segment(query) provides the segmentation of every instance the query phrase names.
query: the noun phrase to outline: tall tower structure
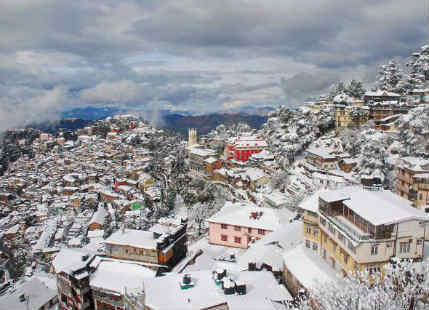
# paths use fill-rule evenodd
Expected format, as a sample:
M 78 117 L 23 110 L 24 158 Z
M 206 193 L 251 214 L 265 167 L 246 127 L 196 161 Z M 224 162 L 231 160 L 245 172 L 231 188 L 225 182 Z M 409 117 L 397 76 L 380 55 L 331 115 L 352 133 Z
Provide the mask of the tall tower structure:
M 190 147 L 197 144 L 197 130 L 195 128 L 191 128 L 189 129 L 188 130 L 188 147 Z

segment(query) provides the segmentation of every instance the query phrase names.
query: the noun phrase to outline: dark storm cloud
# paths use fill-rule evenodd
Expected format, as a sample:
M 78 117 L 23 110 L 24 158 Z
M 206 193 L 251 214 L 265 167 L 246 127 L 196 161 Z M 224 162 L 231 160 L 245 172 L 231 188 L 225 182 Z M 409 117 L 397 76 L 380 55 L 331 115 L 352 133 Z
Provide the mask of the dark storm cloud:
M 135 23 L 135 30 L 143 39 L 162 42 L 169 45 L 203 49 L 241 48 L 247 53 L 246 48 L 259 48 L 261 53 L 276 53 L 295 57 L 300 60 L 330 67 L 349 65 L 364 62 L 369 63 L 375 58 L 379 58 L 391 54 L 398 56 L 404 56 L 427 35 L 427 20 L 424 3 L 416 0 L 404 2 L 400 1 L 343 1 L 321 0 L 299 2 L 270 0 L 258 2 L 224 0 L 204 2 L 196 0 L 187 1 L 166 1 L 151 14 Z
M 99 104 L 135 106 L 155 106 L 197 111 L 257 105 L 273 102 L 301 103 L 304 98 L 324 92 L 334 83 L 340 80 L 360 79 L 367 83 L 374 79 L 375 66 L 394 57 L 404 59 L 428 40 L 428 4 L 424 1 L 372 0 L 350 1 L 323 0 L 303 1 L 287 0 L 237 1 L 165 0 L 160 1 L 138 0 L 78 0 L 68 1 L 46 0 L 1 0 L 0 8 L 0 115 L 9 119 L 16 113 L 17 124 L 24 119 L 31 118 L 31 108 L 39 118 L 46 109 L 58 110 L 65 106 Z M 40 110 L 30 102 L 37 102 L 44 108 Z
M 317 94 L 319 94 L 325 90 L 337 81 L 339 80 L 339 76 L 332 73 L 327 72 L 316 74 L 303 72 L 295 75 L 288 79 L 281 79 L 281 85 L 286 95 L 286 100 L 292 101 L 296 98 L 302 99 Z

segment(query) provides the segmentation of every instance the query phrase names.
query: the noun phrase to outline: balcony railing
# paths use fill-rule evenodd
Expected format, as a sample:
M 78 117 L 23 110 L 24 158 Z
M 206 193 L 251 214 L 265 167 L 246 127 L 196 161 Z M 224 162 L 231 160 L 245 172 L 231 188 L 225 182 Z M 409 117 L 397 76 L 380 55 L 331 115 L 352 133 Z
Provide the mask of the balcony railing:
M 336 217 L 328 216 L 321 214 L 320 213 L 320 217 L 324 219 L 337 229 L 340 233 L 344 233 L 347 237 L 356 242 L 371 240 L 390 239 L 392 238 L 392 230 L 380 230 L 375 233 L 371 233 L 363 231 L 359 227 L 354 228 L 355 224 L 354 224 L 347 219 L 340 216 Z M 331 233 L 335 235 L 338 239 L 338 236 L 331 231 Z
M 367 233 L 363 233 L 355 229 L 354 229 L 349 225 L 347 225 L 341 221 L 333 217 L 329 217 L 322 214 L 320 214 L 320 217 L 324 219 L 342 233 L 343 233 L 349 238 L 356 242 L 364 241 L 369 240 L 371 239 L 371 235 Z

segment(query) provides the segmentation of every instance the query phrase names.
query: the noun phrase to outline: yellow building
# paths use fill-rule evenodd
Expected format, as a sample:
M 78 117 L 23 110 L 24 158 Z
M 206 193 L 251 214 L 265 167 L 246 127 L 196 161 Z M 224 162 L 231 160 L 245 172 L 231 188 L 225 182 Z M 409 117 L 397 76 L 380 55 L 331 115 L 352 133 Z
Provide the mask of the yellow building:
M 366 270 L 370 272 L 382 270 L 383 266 L 394 257 L 402 259 L 422 259 L 424 251 L 424 239 L 428 219 L 425 213 L 412 207 L 408 201 L 386 190 L 371 191 L 356 187 L 349 187 L 341 190 L 323 191 L 317 193 L 302 203 L 300 208 L 304 210 L 303 233 L 305 246 L 314 250 L 335 269 L 347 274 L 356 270 Z
M 429 201 L 429 161 L 424 159 L 413 157 L 405 157 L 398 160 L 396 166 L 397 181 L 396 188 L 396 193 L 412 202 L 415 207 L 422 209 L 426 209 Z
M 346 128 L 351 127 L 359 127 L 364 124 L 368 121 L 368 112 L 366 108 L 358 106 L 349 106 L 341 104 L 335 104 L 335 113 L 336 127 Z

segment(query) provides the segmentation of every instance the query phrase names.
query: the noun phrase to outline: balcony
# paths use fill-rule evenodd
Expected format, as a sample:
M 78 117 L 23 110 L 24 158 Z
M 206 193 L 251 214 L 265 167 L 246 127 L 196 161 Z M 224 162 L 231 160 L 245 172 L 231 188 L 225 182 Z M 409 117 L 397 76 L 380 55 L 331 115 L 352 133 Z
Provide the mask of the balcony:
M 321 218 L 326 220 L 326 222 L 331 224 L 332 225 L 339 231 L 355 242 L 365 241 L 366 240 L 370 240 L 371 238 L 371 234 L 367 233 L 366 233 L 355 226 L 351 223 L 348 223 L 348 221 L 340 216 L 331 217 L 320 214 Z M 334 235 L 337 240 L 337 236 L 334 232 L 330 231 L 330 233 Z
M 417 186 L 418 190 L 425 191 L 429 191 L 429 184 L 425 183 L 421 183 L 417 184 Z

